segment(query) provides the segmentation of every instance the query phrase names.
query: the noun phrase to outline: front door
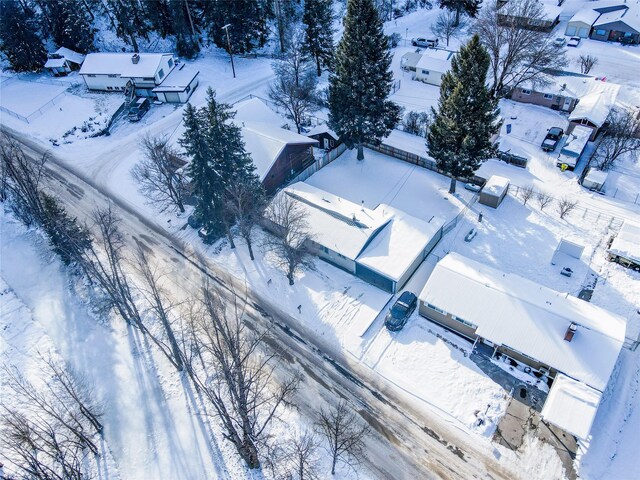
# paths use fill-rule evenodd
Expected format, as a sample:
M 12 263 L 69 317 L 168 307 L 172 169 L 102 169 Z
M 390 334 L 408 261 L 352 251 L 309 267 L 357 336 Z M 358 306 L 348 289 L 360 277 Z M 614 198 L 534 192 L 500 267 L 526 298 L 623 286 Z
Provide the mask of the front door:
M 569 98 L 565 98 L 562 110 L 567 111 L 569 110 L 571 103 L 571 99 Z

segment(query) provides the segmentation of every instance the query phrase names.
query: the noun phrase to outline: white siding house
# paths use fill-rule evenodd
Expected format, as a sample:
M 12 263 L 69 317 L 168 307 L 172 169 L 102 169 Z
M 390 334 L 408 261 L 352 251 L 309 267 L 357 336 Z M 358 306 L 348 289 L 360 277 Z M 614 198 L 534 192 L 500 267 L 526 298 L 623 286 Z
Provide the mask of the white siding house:
M 451 67 L 451 60 L 455 52 L 444 50 L 427 50 L 422 55 L 422 56 L 415 66 L 415 79 L 432 85 L 440 86 L 442 82 L 442 77 Z
M 92 53 L 87 56 L 79 73 L 83 78 L 89 90 L 112 91 L 123 91 L 128 82 L 132 81 L 135 85 L 137 96 L 154 96 L 152 90 L 163 82 L 176 65 L 172 54 L 168 53 L 160 54 L 143 53 L 139 54 L 123 53 Z
M 152 90 L 156 95 L 160 101 L 171 103 L 186 103 L 196 87 L 198 86 L 199 81 L 198 79 L 199 71 L 191 70 L 183 64 L 180 67 L 174 68 L 165 78 L 160 85 Z

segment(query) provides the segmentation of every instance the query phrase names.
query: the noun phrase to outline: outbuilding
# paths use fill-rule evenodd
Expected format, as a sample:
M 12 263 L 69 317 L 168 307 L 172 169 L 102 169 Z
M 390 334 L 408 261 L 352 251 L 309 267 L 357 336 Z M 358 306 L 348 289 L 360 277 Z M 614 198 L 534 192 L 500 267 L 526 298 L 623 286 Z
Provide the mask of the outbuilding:
M 455 52 L 439 49 L 427 49 L 422 55 L 415 67 L 415 79 L 422 82 L 433 85 L 440 86 L 442 82 L 442 77 L 451 67 L 451 62 Z
M 200 72 L 189 68 L 184 64 L 182 64 L 178 67 L 173 69 L 165 78 L 160 85 L 152 90 L 160 101 L 168 103 L 186 103 L 199 83 L 198 76 Z
M 57 51 L 48 55 L 48 59 L 44 66 L 48 70 L 55 76 L 61 76 L 66 75 L 72 71 L 79 70 L 85 59 L 85 55 L 79 53 L 64 47 L 60 47 Z
M 318 141 L 321 148 L 325 150 L 332 150 L 337 147 L 341 144 L 339 136 L 325 123 L 314 126 L 305 134 L 309 137 L 314 139 Z
M 589 140 L 593 141 L 604 124 L 608 116 L 616 101 L 620 86 L 616 84 L 597 82 L 593 83 L 588 93 L 581 98 L 578 104 L 569 116 L 569 126 L 568 131 L 571 132 L 574 127 L 578 125 L 583 125 L 591 128 L 592 130 Z
M 636 270 L 640 270 L 640 224 L 631 222 L 625 220 L 620 230 L 613 240 L 608 250 L 608 259 L 612 261 Z
M 496 175 L 492 175 L 482 189 L 479 196 L 479 203 L 496 209 L 502 202 L 507 194 L 510 183 L 508 179 L 504 177 Z
M 591 38 L 595 40 L 608 41 L 618 41 L 632 44 L 636 44 L 640 43 L 640 9 L 637 3 L 629 2 L 605 9 L 600 9 L 601 13 L 596 21 L 594 22 L 591 34 Z
M 591 8 L 585 8 L 580 10 L 575 14 L 570 19 L 565 30 L 565 35 L 573 37 L 588 38 L 594 23 L 600 15 L 600 13 Z
M 590 190 L 599 192 L 603 190 L 606 181 L 609 173 L 603 171 L 592 168 L 590 168 L 587 174 L 584 178 L 582 182 L 582 186 Z

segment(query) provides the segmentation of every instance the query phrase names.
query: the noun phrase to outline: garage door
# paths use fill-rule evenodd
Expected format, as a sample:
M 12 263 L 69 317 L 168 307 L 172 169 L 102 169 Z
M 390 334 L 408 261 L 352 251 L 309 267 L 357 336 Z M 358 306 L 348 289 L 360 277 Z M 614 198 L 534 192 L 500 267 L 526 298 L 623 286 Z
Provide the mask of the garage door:
M 568 36 L 574 36 L 576 33 L 576 26 L 568 25 L 566 29 L 565 34 Z
M 395 293 L 395 282 L 388 278 L 360 264 L 356 263 L 356 276 L 377 287 L 387 292 L 391 293 Z
M 578 34 L 579 37 L 586 38 L 588 37 L 589 29 L 585 27 L 583 27 L 579 29 Z
M 179 93 L 175 92 L 165 92 L 165 97 L 167 102 L 174 103 L 180 103 L 180 100 Z

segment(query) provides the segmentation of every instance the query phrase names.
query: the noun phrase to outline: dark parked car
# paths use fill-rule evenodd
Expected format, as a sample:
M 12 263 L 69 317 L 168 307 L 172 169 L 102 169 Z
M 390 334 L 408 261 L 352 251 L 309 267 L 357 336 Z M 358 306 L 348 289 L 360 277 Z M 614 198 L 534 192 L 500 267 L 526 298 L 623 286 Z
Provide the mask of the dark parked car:
M 129 121 L 134 122 L 139 121 L 150 108 L 150 103 L 149 99 L 145 97 L 141 97 L 136 100 L 129 108 L 128 117 Z
M 563 129 L 559 127 L 553 127 L 548 130 L 544 140 L 541 145 L 542 150 L 547 152 L 555 150 L 558 144 L 564 133 Z
M 579 37 L 571 37 L 568 43 L 567 44 L 568 47 L 578 47 L 581 41 L 581 38 Z
M 408 319 L 415 310 L 417 303 L 417 296 L 414 294 L 405 290 L 391 308 L 385 319 L 385 325 L 388 330 L 393 331 L 398 331 L 402 329 L 407 322 Z
M 434 48 L 438 46 L 439 40 L 436 38 L 413 38 L 411 42 L 413 46 L 416 46 L 426 48 Z

